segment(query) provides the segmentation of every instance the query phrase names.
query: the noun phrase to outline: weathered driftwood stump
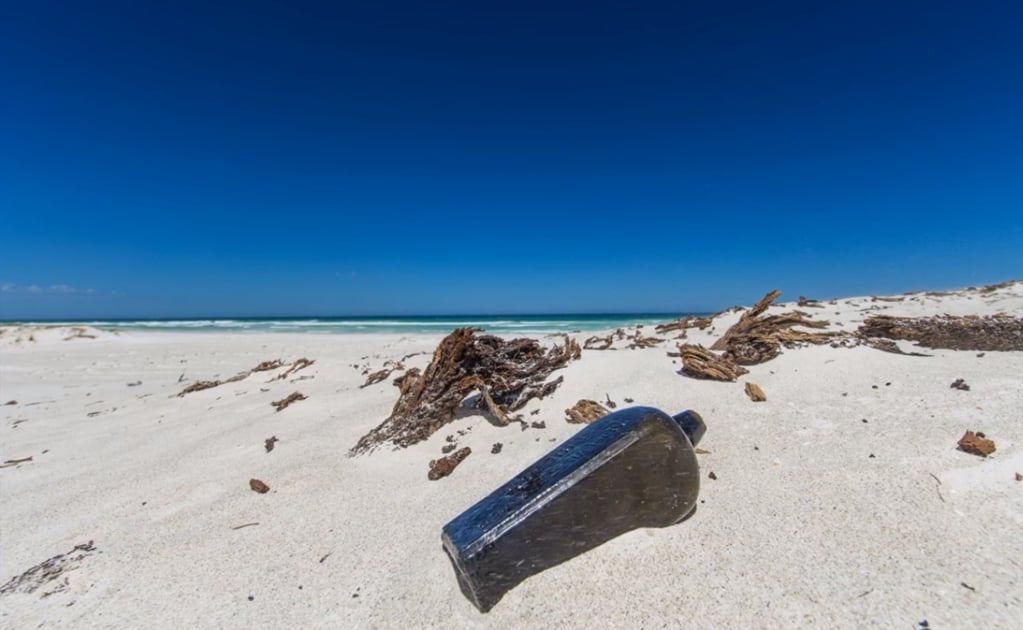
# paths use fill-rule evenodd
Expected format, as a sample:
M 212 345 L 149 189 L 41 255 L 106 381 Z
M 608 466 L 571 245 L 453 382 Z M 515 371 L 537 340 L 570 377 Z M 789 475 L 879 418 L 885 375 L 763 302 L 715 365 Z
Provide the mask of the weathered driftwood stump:
M 775 290 L 767 294 L 749 310 L 711 346 L 712 350 L 724 351 L 726 357 L 735 363 L 743 365 L 759 364 L 771 360 L 780 354 L 782 345 L 792 347 L 800 343 L 823 344 L 841 333 L 828 332 L 820 333 L 792 330 L 797 326 L 818 329 L 828 326 L 828 322 L 807 319 L 804 313 L 795 312 L 763 317 L 763 313 L 781 293 Z
M 400 392 L 391 414 L 386 420 L 360 439 L 351 450 L 351 454 L 365 453 L 386 442 L 402 448 L 424 440 L 453 419 L 458 408 L 469 395 L 478 391 L 477 407 L 487 409 L 499 423 L 505 424 L 519 419 L 508 414 L 522 408 L 530 399 L 546 397 L 562 383 L 562 376 L 547 383 L 547 376 L 581 356 L 581 348 L 574 340 L 566 336 L 564 345 L 545 348 L 535 339 L 522 338 L 509 341 L 490 335 L 475 335 L 479 328 L 462 328 L 454 331 L 439 344 L 428 367 L 422 372 L 413 368 L 394 381 Z
M 739 376 L 749 371 L 737 365 L 726 357 L 712 353 L 701 345 L 687 344 L 680 344 L 678 348 L 682 361 L 681 371 L 685 374 L 697 378 L 725 381 L 735 381 Z

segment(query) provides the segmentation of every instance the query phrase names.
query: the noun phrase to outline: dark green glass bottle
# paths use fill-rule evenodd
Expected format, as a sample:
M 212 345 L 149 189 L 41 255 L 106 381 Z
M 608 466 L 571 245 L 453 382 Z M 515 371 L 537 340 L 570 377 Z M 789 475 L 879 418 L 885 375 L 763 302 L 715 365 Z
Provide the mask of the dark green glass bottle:
M 514 586 L 533 575 L 583 553 L 623 533 L 640 527 L 664 527 L 684 520 L 695 510 L 699 489 L 699 472 L 694 447 L 706 430 L 701 416 L 692 410 L 672 416 L 651 407 L 634 407 L 611 413 L 588 426 L 444 526 L 442 540 L 455 569 L 462 592 L 483 612 L 487 612 Z

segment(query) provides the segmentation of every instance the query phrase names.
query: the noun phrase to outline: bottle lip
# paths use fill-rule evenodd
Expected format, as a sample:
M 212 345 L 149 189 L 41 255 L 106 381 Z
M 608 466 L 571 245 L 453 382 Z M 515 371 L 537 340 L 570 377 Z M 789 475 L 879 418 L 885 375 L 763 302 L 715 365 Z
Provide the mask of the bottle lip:
M 671 416 L 687 436 L 692 445 L 696 446 L 702 438 L 706 431 L 706 425 L 701 415 L 697 412 L 693 410 L 686 410 Z

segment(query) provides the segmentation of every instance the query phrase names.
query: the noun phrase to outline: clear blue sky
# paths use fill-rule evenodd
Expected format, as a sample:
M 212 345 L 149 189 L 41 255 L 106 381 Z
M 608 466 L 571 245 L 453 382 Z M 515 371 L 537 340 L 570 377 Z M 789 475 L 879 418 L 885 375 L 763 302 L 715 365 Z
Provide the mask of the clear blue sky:
M 1023 2 L 944 1 L 583 3 L 525 2 L 124 2 L 5 2 L 0 33 L 0 318 L 656 311 L 705 310 L 751 302 L 771 288 L 818 297 L 985 284 L 1023 275 Z

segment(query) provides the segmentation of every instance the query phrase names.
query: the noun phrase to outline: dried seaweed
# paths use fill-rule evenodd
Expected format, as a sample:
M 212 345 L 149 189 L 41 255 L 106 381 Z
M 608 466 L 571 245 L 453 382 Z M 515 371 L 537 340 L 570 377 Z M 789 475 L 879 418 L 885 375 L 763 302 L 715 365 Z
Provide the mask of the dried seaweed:
M 62 577 L 64 578 L 51 590 L 43 593 L 43 597 L 68 590 L 69 584 L 67 573 L 78 568 L 84 558 L 96 551 L 93 541 L 86 543 L 75 545 L 72 550 L 52 557 L 34 566 L 0 586 L 0 596 L 18 592 L 30 594 Z
M 299 392 L 294 392 L 285 398 L 277 401 L 274 401 L 270 404 L 275 407 L 277 412 L 279 412 L 286 408 L 294 402 L 304 400 L 308 397 Z
M 394 381 L 400 392 L 390 416 L 374 429 L 362 437 L 351 450 L 351 454 L 365 453 L 386 442 L 403 448 L 424 440 L 453 419 L 458 408 L 468 396 L 475 392 L 480 394 L 475 403 L 476 408 L 487 409 L 499 423 L 504 424 L 519 419 L 508 414 L 522 408 L 530 399 L 546 397 L 560 385 L 562 377 L 546 382 L 550 373 L 581 357 L 581 349 L 577 342 L 566 336 L 564 345 L 545 348 L 535 339 L 524 338 L 509 340 L 490 335 L 477 335 L 479 328 L 460 328 L 448 335 L 438 346 L 428 367 L 423 371 L 414 368 Z
M 923 347 L 941 349 L 980 351 L 1023 351 L 1023 318 L 1002 314 L 986 316 L 971 315 L 961 316 L 944 315 L 914 318 L 879 315 L 867 318 L 856 332 L 865 338 L 881 338 L 912 341 Z
M 315 360 L 310 360 L 304 357 L 296 360 L 292 364 L 286 371 L 270 380 L 283 380 L 295 373 L 310 366 L 315 363 Z
M 565 410 L 567 422 L 577 424 L 589 424 L 609 413 L 608 409 L 596 401 L 585 399 L 581 399 L 572 407 Z
M 843 333 L 831 332 L 817 333 L 794 330 L 796 326 L 819 329 L 828 326 L 828 321 L 816 321 L 807 319 L 805 314 L 796 312 L 764 317 L 762 315 L 775 299 L 780 295 L 780 291 L 775 290 L 770 292 L 740 317 L 739 321 L 711 346 L 712 350 L 725 351 L 725 357 L 737 364 L 748 365 L 763 363 L 777 357 L 781 352 L 781 346 L 793 347 L 801 343 L 822 344 Z
M 360 388 L 364 388 L 377 383 L 381 382 L 389 377 L 393 372 L 405 370 L 405 366 L 401 362 L 397 362 L 390 367 L 386 367 L 373 373 L 369 374 L 366 381 Z
M 198 381 L 187 386 L 183 390 L 176 395 L 181 398 L 187 394 L 212 388 L 229 383 L 237 382 L 243 380 L 252 374 L 258 372 L 267 371 L 279 368 L 283 366 L 284 362 L 276 358 L 275 360 L 263 361 L 253 368 L 244 372 L 240 372 L 224 380 L 214 380 Z M 296 371 L 314 363 L 314 361 L 302 358 L 295 361 L 289 369 L 289 370 L 271 380 L 279 380 Z M 178 382 L 182 381 L 184 374 L 179 377 Z
M 682 362 L 681 372 L 692 377 L 724 381 L 735 381 L 738 377 L 749 372 L 744 368 L 737 365 L 725 356 L 717 355 L 700 345 L 686 344 L 680 344 L 678 347 Z
M 279 359 L 268 361 L 264 361 L 259 364 L 250 371 L 253 372 L 257 372 L 273 370 L 278 368 L 284 365 L 283 361 Z

